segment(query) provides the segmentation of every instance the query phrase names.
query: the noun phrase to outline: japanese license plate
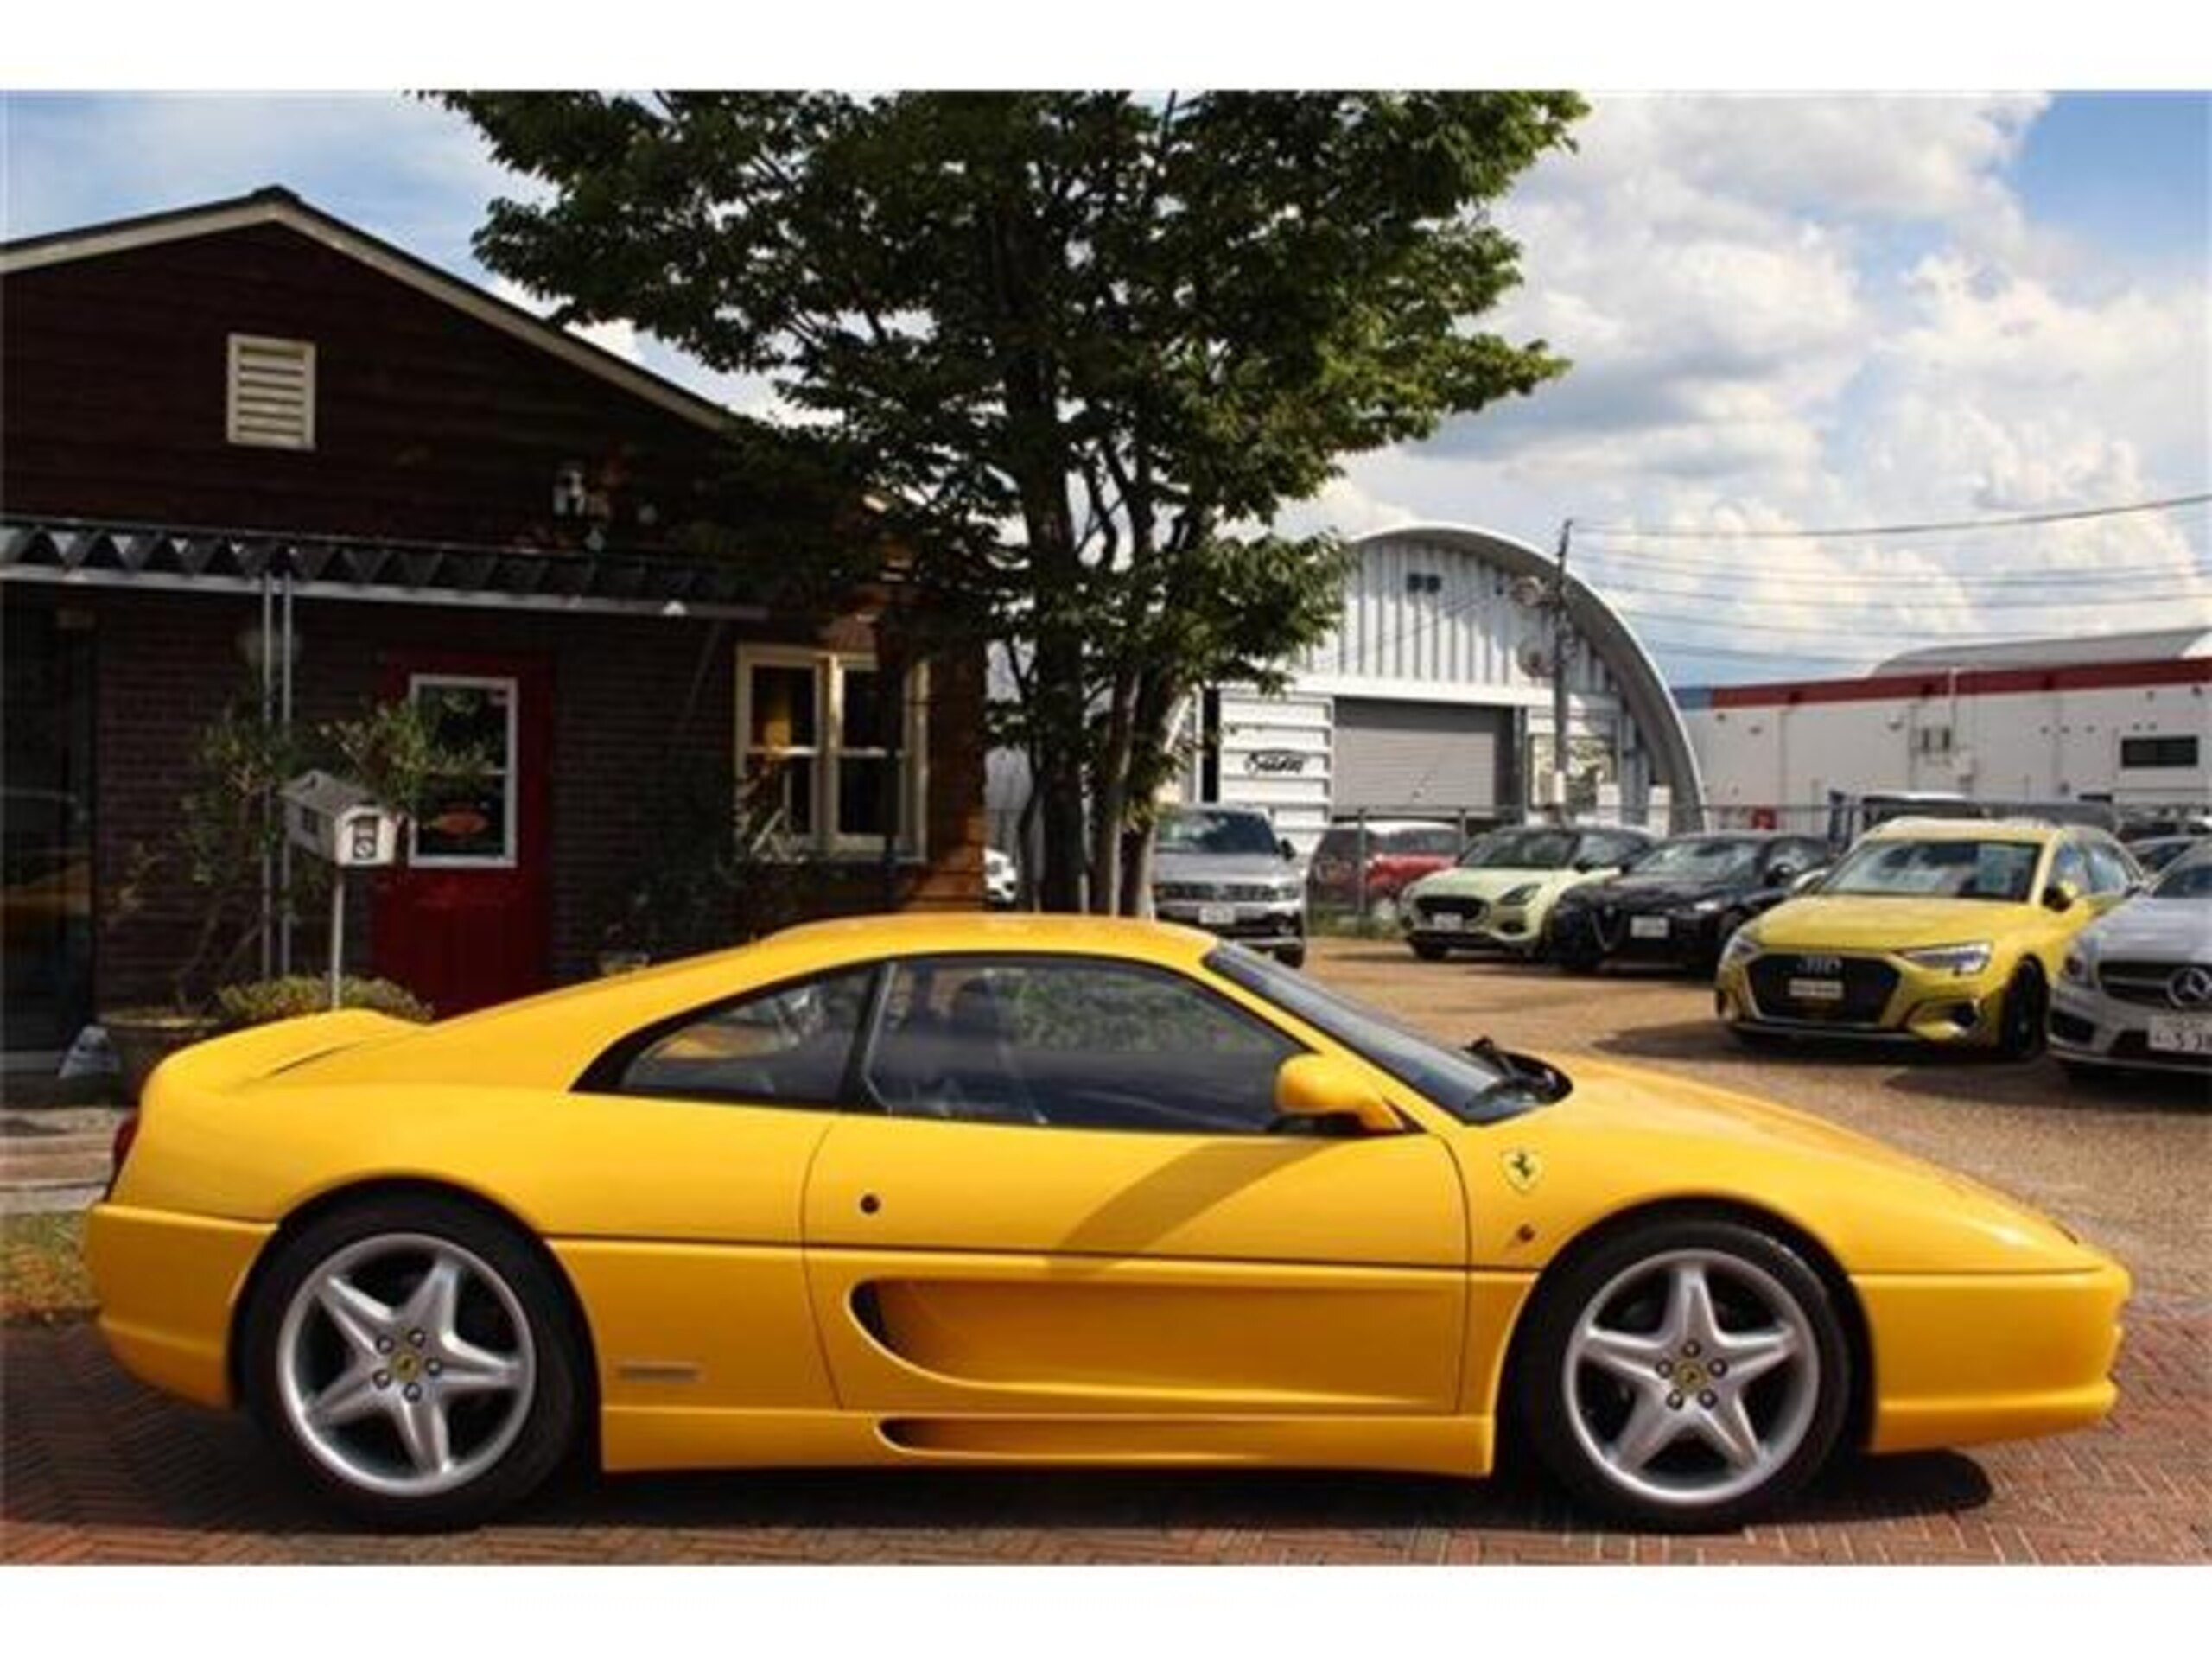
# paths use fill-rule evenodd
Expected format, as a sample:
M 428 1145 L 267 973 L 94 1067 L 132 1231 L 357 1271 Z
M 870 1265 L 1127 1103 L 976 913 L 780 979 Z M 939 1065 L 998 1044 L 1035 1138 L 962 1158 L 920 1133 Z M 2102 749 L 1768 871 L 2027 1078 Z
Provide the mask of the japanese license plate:
M 1425 925 L 1428 929 L 1437 931 L 1458 931 L 1463 928 L 1464 918 L 1457 912 L 1444 912 L 1430 913 L 1425 918 Z
M 1197 920 L 1199 925 L 1209 927 L 1229 925 L 1236 920 L 1236 913 L 1234 906 L 1227 904 L 1202 904 L 1198 907 Z
M 1812 1002 L 1840 1002 L 1844 996 L 1844 985 L 1838 980 L 1792 977 L 1787 982 L 1788 994 L 1793 1000 Z
M 1630 918 L 1630 934 L 1631 938 L 1642 939 L 1664 939 L 1669 936 L 1670 925 L 1668 918 L 1662 916 L 1636 916 Z
M 2183 1054 L 2212 1054 L 2212 1019 L 2182 1015 L 2152 1015 L 2149 1020 L 2147 1040 L 2149 1048 L 2155 1052 Z

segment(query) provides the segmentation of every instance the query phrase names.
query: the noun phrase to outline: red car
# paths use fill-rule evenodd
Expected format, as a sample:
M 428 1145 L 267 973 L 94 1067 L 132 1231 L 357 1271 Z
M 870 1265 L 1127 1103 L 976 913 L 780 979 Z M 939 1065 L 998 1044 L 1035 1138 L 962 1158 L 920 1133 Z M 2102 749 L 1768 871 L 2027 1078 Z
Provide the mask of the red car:
M 1366 903 L 1395 902 L 1402 887 L 1421 877 L 1453 864 L 1464 845 L 1457 826 L 1431 820 L 1374 819 L 1367 822 Z M 1358 849 L 1360 830 L 1357 823 L 1338 823 L 1327 830 L 1318 845 L 1309 867 L 1309 893 L 1316 904 L 1349 908 L 1359 904 Z

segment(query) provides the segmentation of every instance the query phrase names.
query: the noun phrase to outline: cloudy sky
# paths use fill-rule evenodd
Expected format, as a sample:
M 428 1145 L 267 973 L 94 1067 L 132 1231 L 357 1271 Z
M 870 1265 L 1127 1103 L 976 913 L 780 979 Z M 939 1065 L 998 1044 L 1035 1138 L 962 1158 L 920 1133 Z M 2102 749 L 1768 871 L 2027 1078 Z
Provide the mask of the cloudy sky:
M 2170 499 L 2211 488 L 2212 99 L 2202 94 L 1599 96 L 1574 152 L 1541 163 L 1501 211 L 1524 245 L 1524 284 L 1492 322 L 1503 332 L 1548 339 L 1576 367 L 1539 397 L 1449 424 L 1428 443 L 1355 460 L 1342 481 L 1291 521 L 1357 531 L 1419 520 L 1483 524 L 1548 548 L 1572 517 L 1573 565 L 1630 613 L 1678 683 L 1851 672 L 1916 643 L 2212 622 L 2212 538 L 2203 505 L 2052 525 L 1890 537 L 1731 539 L 1732 535 L 2037 514 Z M 9 238 L 238 194 L 270 182 L 490 287 L 468 245 L 488 199 L 516 189 L 458 117 L 397 95 L 36 95 L 0 98 L 0 228 Z M 756 412 L 773 408 L 765 387 L 723 381 L 618 324 L 593 337 L 690 385 Z

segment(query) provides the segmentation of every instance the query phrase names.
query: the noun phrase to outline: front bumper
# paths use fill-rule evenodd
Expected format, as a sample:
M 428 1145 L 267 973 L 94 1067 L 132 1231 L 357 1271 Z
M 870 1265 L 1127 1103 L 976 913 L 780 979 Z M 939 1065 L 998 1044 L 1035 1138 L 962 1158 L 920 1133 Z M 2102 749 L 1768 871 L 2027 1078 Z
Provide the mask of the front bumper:
M 2058 1433 L 2093 1425 L 2108 1414 L 2118 1395 L 2111 1374 L 2122 1336 L 2120 1316 L 2132 1284 L 2119 1263 L 2098 1257 L 2094 1265 L 2078 1271 L 2037 1274 L 1859 1276 L 1852 1281 L 1865 1312 L 1872 1351 L 1874 1402 L 1868 1449 L 1878 1452 L 1933 1449 Z
M 1600 954 L 1607 961 L 1641 962 L 1700 967 L 1711 963 L 1719 947 L 1720 912 L 1700 912 L 1686 909 L 1640 912 L 1618 911 L 1608 917 L 1588 905 L 1555 909 L 1552 919 L 1553 936 L 1564 946 L 1578 933 L 1593 934 Z
M 1302 900 L 1260 903 L 1247 901 L 1223 902 L 1154 899 L 1154 914 L 1158 920 L 1193 926 L 1262 950 L 1280 951 L 1303 948 L 1306 938 L 1306 912 Z
M 1531 951 L 1541 942 L 1549 905 L 1542 901 L 1512 906 L 1472 899 L 1449 899 L 1450 909 L 1414 898 L 1401 907 L 1401 925 L 1409 942 L 1445 947 Z
M 2048 1028 L 2048 1046 L 2052 1055 L 2069 1063 L 2199 1076 L 2212 1075 L 2212 1013 L 2193 1015 L 2164 1013 L 2145 1004 L 2126 1001 L 2062 978 L 2053 991 Z M 2200 1045 L 2194 1052 L 2167 1047 L 2168 1039 L 2184 1029 L 2200 1033 L 2187 1039 Z
M 1997 959 L 1976 975 L 1960 976 L 1948 969 L 1925 967 L 1890 954 L 1763 950 L 1752 957 L 1721 964 L 1715 979 L 1716 1012 L 1726 1023 L 1743 1029 L 1792 1035 L 1918 1042 L 1945 1047 L 1987 1047 L 1998 1043 L 2001 1029 L 2004 995 L 2013 964 Z M 1790 995 L 1790 986 L 1797 981 L 1838 983 L 1843 993 L 1829 1001 Z

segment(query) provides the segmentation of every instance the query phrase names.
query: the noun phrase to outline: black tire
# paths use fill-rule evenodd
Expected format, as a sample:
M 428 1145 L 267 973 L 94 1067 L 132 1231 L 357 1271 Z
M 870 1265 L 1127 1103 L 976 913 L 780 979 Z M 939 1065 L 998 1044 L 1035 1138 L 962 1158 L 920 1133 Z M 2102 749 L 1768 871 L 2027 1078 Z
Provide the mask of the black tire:
M 2040 971 L 2030 964 L 2017 970 L 2004 994 L 1996 1051 L 2000 1058 L 2009 1060 L 2025 1060 L 2039 1056 L 2044 1046 L 2048 1013 L 2048 994 Z
M 1578 1501 L 1614 1522 L 1656 1531 L 1732 1529 L 1784 1503 L 1821 1469 L 1834 1452 L 1847 1418 L 1853 1387 L 1851 1347 L 1828 1284 L 1792 1247 L 1766 1230 L 1726 1217 L 1672 1215 L 1630 1223 L 1547 1274 L 1515 1356 L 1513 1407 L 1521 1432 L 1544 1465 Z M 1675 1286 L 1695 1266 L 1715 1315 L 1703 1343 L 1681 1333 L 1705 1328 L 1694 1319 L 1669 1325 L 1681 1294 Z M 1627 1381 L 1624 1360 L 1592 1358 L 1595 1347 L 1622 1338 L 1652 1346 L 1653 1378 L 1642 1381 L 1640 1348 Z M 1662 1440 L 1632 1448 L 1641 1410 Z M 1746 1452 L 1740 1459 L 1719 1449 L 1732 1425 Z M 1796 1347 L 1777 1360 L 1783 1332 Z M 1739 1381 L 1725 1375 L 1731 1352 Z M 1706 1371 L 1719 1359 L 1723 1376 Z
M 1602 969 L 1605 954 L 1592 926 L 1586 923 L 1581 925 L 1568 925 L 1554 928 L 1554 959 L 1563 972 L 1580 976 L 1594 975 Z
M 584 1427 L 586 1348 L 555 1271 L 533 1243 L 465 1203 L 429 1194 L 370 1197 L 321 1217 L 276 1244 L 254 1289 L 242 1333 L 244 1394 L 250 1415 L 288 1463 L 332 1503 L 383 1529 L 426 1531 L 473 1526 L 528 1497 L 566 1460 Z M 412 1262 L 421 1262 L 413 1290 L 426 1286 L 434 1261 L 464 1263 L 452 1333 L 498 1359 L 497 1349 L 512 1344 L 524 1382 L 438 1399 L 440 1366 L 403 1351 L 398 1361 L 429 1395 L 450 1453 L 460 1465 L 480 1456 L 485 1466 L 443 1491 L 388 1491 L 363 1482 L 378 1478 L 378 1440 L 388 1443 L 391 1480 L 422 1482 L 436 1478 L 406 1466 L 392 1374 L 359 1421 L 322 1429 L 323 1450 L 311 1443 L 299 1418 L 308 1367 L 319 1344 L 336 1364 L 354 1364 L 336 1322 L 309 1310 L 288 1328 L 288 1316 L 312 1279 L 337 1275 L 366 1292 L 365 1281 L 391 1286 L 386 1305 L 401 1313 Z M 490 1424 L 473 1449 L 467 1432 Z M 365 1472 L 354 1478 L 336 1465 L 349 1462 Z M 334 1265 L 356 1256 L 360 1263 L 340 1273 Z M 434 1332 L 427 1353 L 442 1352 Z
M 1414 956 L 1421 961 L 1433 962 L 1444 960 L 1449 953 L 1447 947 L 1433 942 L 1411 938 L 1408 943 Z
M 1306 959 L 1306 950 L 1303 944 L 1283 950 L 1278 953 L 1278 959 L 1285 965 L 1294 969 L 1302 969 Z

